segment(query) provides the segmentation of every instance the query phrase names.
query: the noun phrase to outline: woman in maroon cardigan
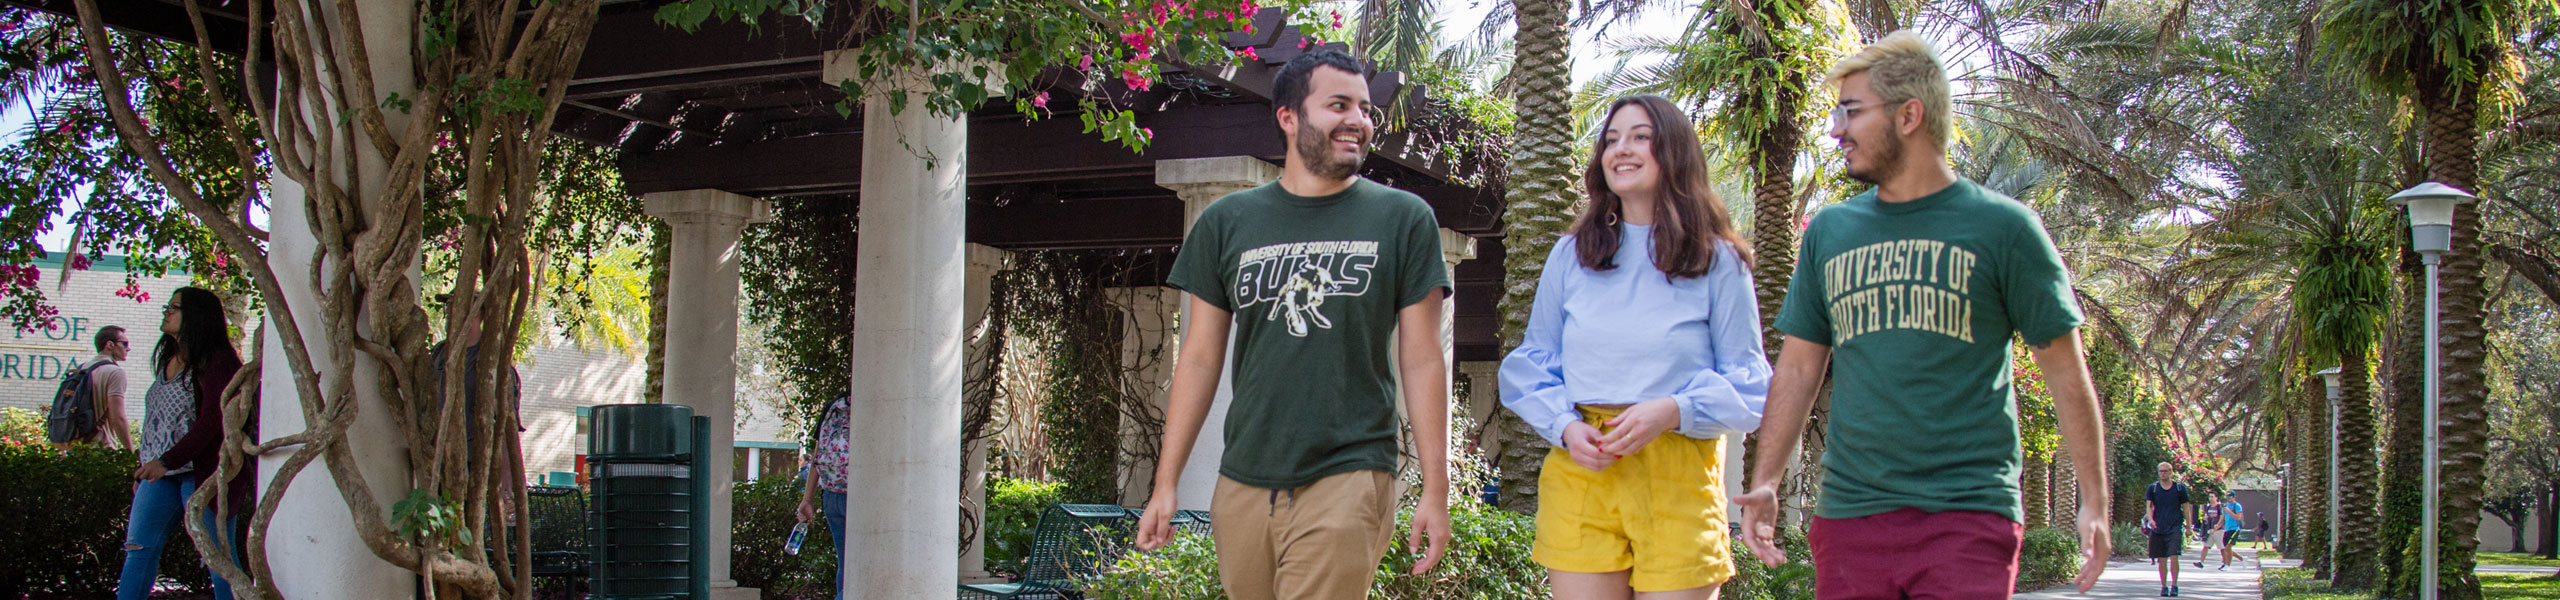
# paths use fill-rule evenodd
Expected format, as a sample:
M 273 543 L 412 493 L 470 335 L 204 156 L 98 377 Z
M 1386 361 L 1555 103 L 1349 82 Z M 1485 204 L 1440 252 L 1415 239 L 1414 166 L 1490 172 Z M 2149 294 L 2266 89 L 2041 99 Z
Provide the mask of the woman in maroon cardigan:
M 126 558 L 118 586 L 118 600 L 146 599 L 157 576 L 160 554 L 178 529 L 187 499 L 216 469 L 224 436 L 221 394 L 243 365 L 229 338 L 229 326 L 218 296 L 207 290 L 186 286 L 175 291 L 163 312 L 162 335 L 152 357 L 152 383 L 145 397 L 146 420 L 138 441 L 138 457 L 143 461 L 134 474 L 138 482 L 128 524 Z M 225 483 L 233 518 L 222 520 L 227 526 L 249 512 L 251 471 L 246 468 Z M 231 600 L 229 584 L 216 574 L 212 581 L 217 599 Z M 232 531 L 235 527 L 212 527 L 212 514 L 201 515 L 211 531 Z

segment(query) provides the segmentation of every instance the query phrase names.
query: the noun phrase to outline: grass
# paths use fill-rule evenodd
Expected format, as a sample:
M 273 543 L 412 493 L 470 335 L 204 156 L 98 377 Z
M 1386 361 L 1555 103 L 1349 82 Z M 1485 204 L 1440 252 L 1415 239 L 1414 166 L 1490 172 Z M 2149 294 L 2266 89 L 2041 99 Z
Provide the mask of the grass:
M 2310 571 L 2303 569 L 2276 569 L 2265 572 L 2262 576 L 2263 597 L 2269 600 L 2364 600 L 2370 596 L 2359 593 L 2330 591 L 2327 583 L 2312 578 Z M 2481 576 L 2484 598 L 2491 600 L 2560 600 L 2560 578 L 2544 576 L 2488 574 Z
M 2499 552 L 2481 552 L 2476 555 L 2480 564 L 2560 568 L 2560 560 L 2546 559 L 2536 555 Z

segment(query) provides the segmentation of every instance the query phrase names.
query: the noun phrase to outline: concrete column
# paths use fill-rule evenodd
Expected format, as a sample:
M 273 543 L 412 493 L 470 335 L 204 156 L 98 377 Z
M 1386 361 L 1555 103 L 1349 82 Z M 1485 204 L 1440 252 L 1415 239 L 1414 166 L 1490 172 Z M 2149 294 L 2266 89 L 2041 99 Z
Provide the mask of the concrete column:
M 672 234 L 669 271 L 664 396 L 667 402 L 689 406 L 697 416 L 707 417 L 711 425 L 708 447 L 701 449 L 703 462 L 696 466 L 710 469 L 713 483 L 710 498 L 710 573 L 714 598 L 755 598 L 755 590 L 738 588 L 729 571 L 732 483 L 736 480 L 730 455 L 735 429 L 737 323 L 740 270 L 739 240 L 746 225 L 771 221 L 770 206 L 763 200 L 717 190 L 701 189 L 646 194 L 645 213 L 669 223 Z
M 1471 361 L 1457 364 L 1456 369 L 1469 383 L 1470 394 L 1467 400 L 1466 413 L 1472 421 L 1480 427 L 1492 420 L 1501 409 L 1497 377 L 1500 361 Z M 1497 455 L 1499 448 L 1499 436 L 1489 435 L 1491 428 L 1483 427 L 1488 434 L 1472 441 L 1483 455 L 1489 458 Z
M 848 598 L 922 598 L 949 595 L 958 574 L 958 510 L 952 494 L 960 489 L 963 451 L 960 430 L 967 255 L 965 244 L 967 121 L 927 110 L 924 96 L 934 88 L 926 73 L 895 70 L 865 83 L 859 219 L 864 227 L 857 246 L 856 332 L 853 337 L 852 410 L 864 417 L 853 423 L 848 506 L 848 546 L 854 549 L 841 564 Z M 861 77 L 854 50 L 828 52 L 822 69 L 827 82 Z M 892 95 L 902 95 L 903 110 L 892 110 Z
M 1176 334 L 1186 296 L 1173 288 L 1157 286 L 1106 289 L 1110 302 L 1123 308 L 1121 364 L 1161 418 L 1168 403 L 1170 378 L 1178 344 Z M 1125 460 L 1120 468 L 1122 505 L 1143 506 L 1151 493 L 1156 464 L 1150 460 Z M 1142 435 L 1136 419 L 1124 414 L 1121 425 L 1122 457 L 1153 456 L 1158 450 L 1162 435 Z
M 964 379 L 982 373 L 975 367 L 1000 357 L 988 355 L 991 350 L 983 334 L 992 292 L 992 278 L 1009 264 L 1013 252 L 977 244 L 968 244 L 963 306 L 968 331 Z M 977 525 L 971 540 L 960 557 L 959 576 L 963 583 L 987 582 L 996 580 L 985 570 L 986 514 L 986 457 L 990 440 L 980 439 L 966 444 L 963 451 L 962 478 L 965 501 L 976 511 Z
M 349 507 L 323 458 L 300 471 L 281 498 L 264 547 L 279 591 L 288 598 L 407 598 L 414 593 L 415 574 L 378 558 L 357 536 Z M 353 351 L 325 343 L 321 293 L 310 275 L 319 246 L 306 205 L 306 187 L 278 172 L 271 175 L 269 267 L 280 276 L 277 282 L 286 305 L 291 306 L 313 363 L 322 366 L 320 390 L 341 385 L 341 376 L 325 370 L 339 351 Z M 364 476 L 387 523 L 391 504 L 406 494 L 410 478 L 404 435 L 390 419 L 390 409 L 374 391 L 382 374 L 369 361 L 356 359 L 351 389 L 359 408 L 347 435 L 355 466 Z M 273 358 L 259 374 L 265 395 L 258 414 L 261 439 L 273 439 L 307 430 L 293 371 L 284 366 L 284 340 L 271 334 L 264 339 L 264 356 Z M 353 18 L 370 48 L 409 48 L 416 16 L 412 3 L 369 3 Z M 389 160 L 367 142 L 326 138 L 313 142 L 358 159 L 351 196 L 362 199 L 382 198 Z M 368 57 L 376 94 L 415 95 L 415 79 L 409 53 L 376 51 Z M 307 119 L 323 119 L 343 112 L 334 95 L 310 94 L 303 109 Z M 288 454 L 275 452 L 257 459 L 259 490 L 268 490 Z M 344 17 L 336 5 L 324 5 L 315 21 L 336 24 Z M 410 117 L 397 111 L 384 111 L 388 126 L 396 130 L 409 126 Z M 331 86 L 340 64 L 324 65 L 314 86 Z M 335 26 L 329 35 L 350 35 Z M 133 393 L 130 402 L 140 404 L 141 393 Z M 408 275 L 414 283 L 420 275 L 414 270 Z
M 1161 160 L 1157 162 L 1157 185 L 1174 190 L 1185 204 L 1184 228 L 1186 235 L 1203 210 L 1223 195 L 1258 186 L 1279 178 L 1282 168 L 1246 155 L 1195 159 Z M 1179 509 L 1208 510 L 1212 498 L 1225 445 L 1223 432 L 1226 414 L 1232 398 L 1234 339 L 1230 336 L 1227 357 L 1213 403 L 1185 466 L 1177 493 Z M 1192 322 L 1188 314 L 1189 299 L 1176 300 L 1182 308 L 1184 325 Z M 1177 343 L 1168 345 L 1168 352 L 1179 351 Z

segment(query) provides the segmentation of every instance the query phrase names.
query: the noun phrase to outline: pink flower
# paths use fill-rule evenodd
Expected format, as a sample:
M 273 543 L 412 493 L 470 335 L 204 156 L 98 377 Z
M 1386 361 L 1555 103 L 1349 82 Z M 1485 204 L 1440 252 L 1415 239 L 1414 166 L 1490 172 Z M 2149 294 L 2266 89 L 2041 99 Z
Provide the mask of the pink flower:
M 1049 100 L 1049 95 L 1047 91 L 1042 91 L 1035 94 L 1030 100 L 1030 104 L 1037 108 L 1046 108 Z
M 75 255 L 68 257 L 67 264 L 72 270 L 87 270 L 91 268 L 92 260 L 85 255 Z
M 1123 82 L 1134 91 L 1146 91 L 1151 85 L 1151 79 L 1134 67 L 1122 72 Z
M 1249 59 L 1259 61 L 1260 59 L 1255 49 L 1255 48 L 1247 46 L 1237 51 L 1238 54 Z
M 1084 70 L 1089 70 L 1093 68 L 1095 62 L 1093 58 L 1089 53 L 1081 57 L 1079 64 L 1079 69 Z
M 1152 140 L 1152 128 L 1141 128 L 1141 140 Z

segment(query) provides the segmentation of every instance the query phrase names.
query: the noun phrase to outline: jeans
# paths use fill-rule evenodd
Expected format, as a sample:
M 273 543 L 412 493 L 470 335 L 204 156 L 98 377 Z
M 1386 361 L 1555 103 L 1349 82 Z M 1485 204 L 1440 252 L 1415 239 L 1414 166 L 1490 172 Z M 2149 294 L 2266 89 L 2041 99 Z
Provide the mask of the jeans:
M 162 552 L 174 536 L 179 543 L 193 543 L 186 538 L 171 535 L 180 528 L 178 520 L 197 485 L 192 474 L 179 474 L 137 484 L 129 516 L 124 563 L 117 587 L 117 600 L 144 600 L 150 594 L 153 583 L 157 579 Z M 218 574 L 210 578 L 216 600 L 232 600 L 230 585 Z M 231 528 L 214 528 L 210 509 L 203 517 L 207 530 L 226 532 Z
M 837 555 L 839 563 L 834 573 L 833 597 L 837 600 L 844 600 L 843 591 L 842 572 L 844 568 L 846 545 L 846 493 L 822 490 L 822 509 Z

